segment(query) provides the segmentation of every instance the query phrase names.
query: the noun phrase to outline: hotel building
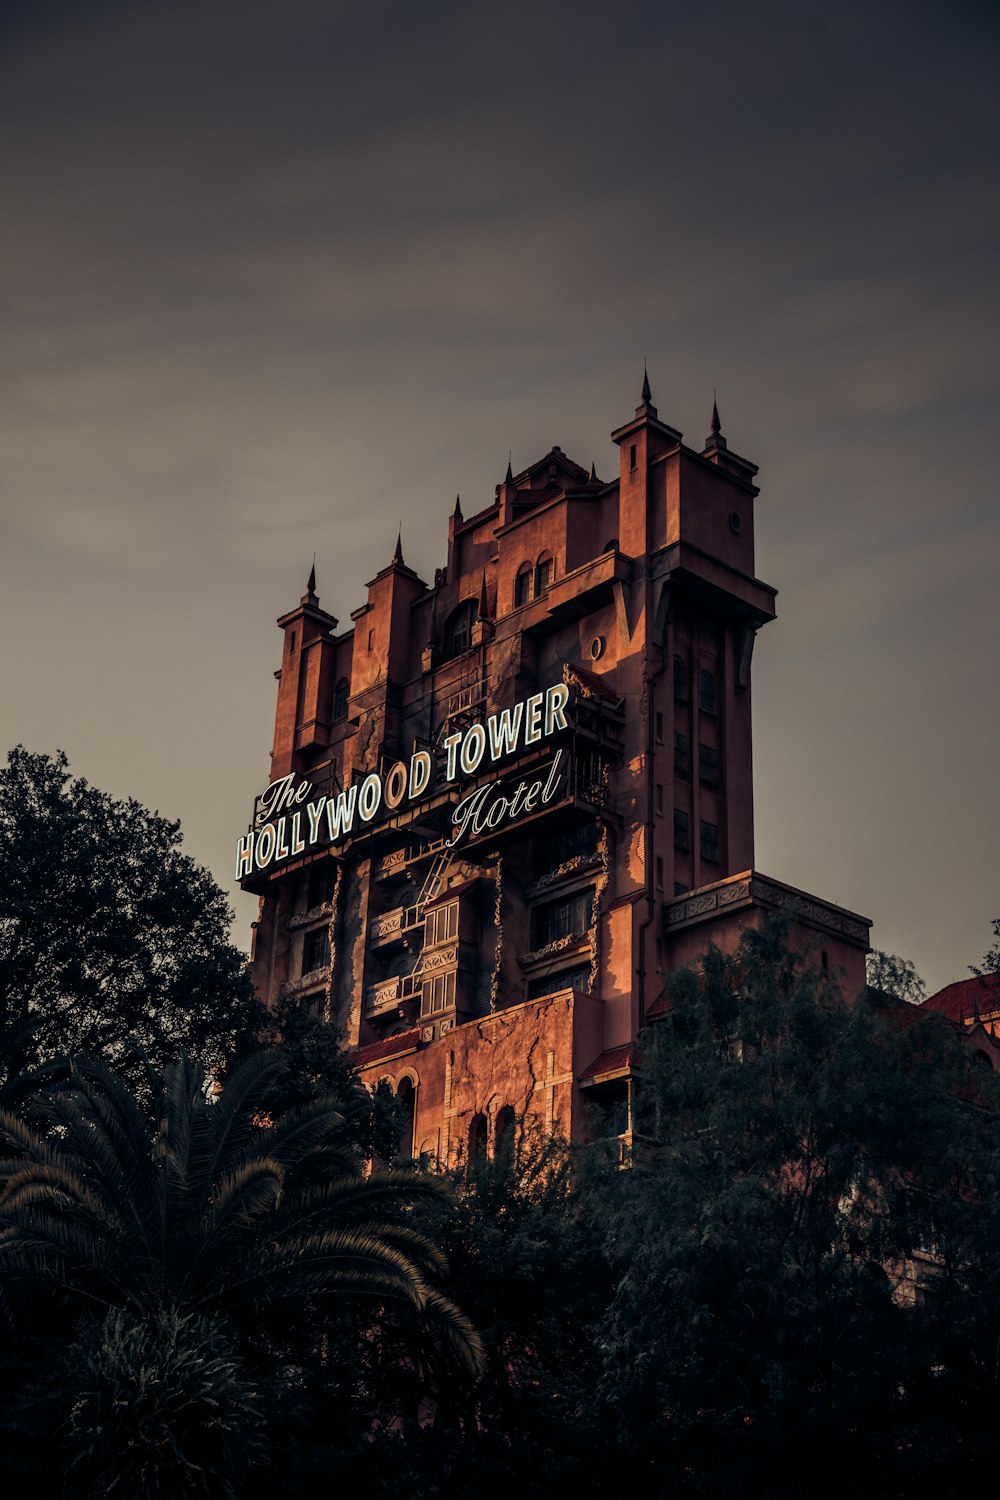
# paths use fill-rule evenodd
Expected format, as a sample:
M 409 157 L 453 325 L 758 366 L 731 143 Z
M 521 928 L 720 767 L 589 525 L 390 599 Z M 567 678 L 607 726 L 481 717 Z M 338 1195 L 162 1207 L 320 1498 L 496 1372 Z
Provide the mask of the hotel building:
M 729 449 L 715 409 L 706 443 L 693 449 L 658 414 L 645 379 L 639 406 L 612 434 L 618 467 L 606 480 L 556 447 L 497 486 L 491 501 L 466 517 L 457 501 L 447 524 L 447 556 L 429 585 L 406 564 L 400 544 L 351 614 L 347 630 L 319 603 L 313 575 L 299 604 L 278 620 L 283 637 L 270 782 L 237 853 L 237 877 L 262 899 L 252 950 L 255 983 L 269 1005 L 290 993 L 342 1028 L 366 1083 L 386 1079 L 405 1105 L 412 1150 L 445 1161 L 486 1149 L 523 1114 L 576 1138 L 595 1128 L 630 1139 L 634 1043 L 662 1001 L 664 970 L 694 960 L 711 943 L 732 950 L 743 928 L 783 909 L 818 963 L 841 972 L 848 994 L 862 988 L 870 922 L 755 871 L 751 734 L 752 659 L 758 632 L 775 618 L 775 590 L 756 576 L 754 550 L 755 465 Z

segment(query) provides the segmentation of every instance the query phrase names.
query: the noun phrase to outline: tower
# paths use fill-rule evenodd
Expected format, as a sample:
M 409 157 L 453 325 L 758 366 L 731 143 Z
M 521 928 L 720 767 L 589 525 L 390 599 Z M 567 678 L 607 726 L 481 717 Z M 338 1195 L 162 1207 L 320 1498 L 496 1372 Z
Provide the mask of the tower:
M 843 969 L 849 987 L 861 988 L 868 923 L 754 870 L 750 670 L 756 633 L 774 618 L 775 591 L 754 576 L 755 465 L 730 451 L 714 406 L 709 437 L 698 451 L 658 416 L 647 376 L 633 418 L 611 433 L 619 453 L 618 476 L 605 482 L 554 447 L 516 475 L 510 464 L 491 501 L 466 518 L 458 501 L 448 523 L 447 560 L 429 587 L 405 562 L 400 540 L 343 633 L 319 605 L 313 576 L 298 608 L 286 615 L 271 780 L 238 847 L 237 877 L 262 897 L 254 950 L 254 979 L 267 1004 L 291 995 L 342 1026 L 366 1082 L 384 1077 L 407 1098 L 413 1150 L 445 1159 L 491 1146 L 507 1121 L 529 1114 L 574 1136 L 603 1114 L 611 1132 L 629 1138 L 633 1044 L 662 1001 L 662 971 L 716 944 L 735 948 L 742 927 L 784 907 L 823 963 Z

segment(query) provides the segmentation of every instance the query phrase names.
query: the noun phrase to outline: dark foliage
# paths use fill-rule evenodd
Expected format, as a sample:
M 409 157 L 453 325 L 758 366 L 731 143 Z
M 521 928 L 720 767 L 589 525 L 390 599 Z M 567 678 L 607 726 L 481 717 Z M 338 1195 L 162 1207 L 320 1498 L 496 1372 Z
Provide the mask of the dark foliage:
M 40 1059 L 68 1052 L 94 1052 L 140 1076 L 133 1059 L 137 1048 L 159 1066 L 185 1050 L 213 1068 L 245 1048 L 261 1017 L 252 995 L 244 956 L 228 939 L 231 910 L 209 873 L 181 852 L 179 825 L 150 812 L 133 800 L 117 800 L 70 776 L 65 756 L 34 755 L 17 746 L 0 772 L 0 1042 L 4 1048 L 0 1064 L 8 1076 Z

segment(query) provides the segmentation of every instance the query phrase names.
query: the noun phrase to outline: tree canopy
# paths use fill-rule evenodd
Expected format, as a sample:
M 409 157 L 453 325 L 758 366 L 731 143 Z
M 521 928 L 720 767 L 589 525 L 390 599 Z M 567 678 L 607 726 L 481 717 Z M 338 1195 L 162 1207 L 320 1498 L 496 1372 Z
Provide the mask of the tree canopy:
M 228 940 L 232 911 L 208 871 L 180 851 L 180 825 L 147 810 L 133 799 L 118 800 L 71 776 L 65 755 L 47 756 L 16 747 L 0 772 L 0 1036 L 7 1070 L 64 1052 L 93 1052 L 119 1065 L 139 1047 L 153 1063 L 164 1064 L 185 1050 L 211 1068 L 237 1052 L 258 1022 L 244 955 Z

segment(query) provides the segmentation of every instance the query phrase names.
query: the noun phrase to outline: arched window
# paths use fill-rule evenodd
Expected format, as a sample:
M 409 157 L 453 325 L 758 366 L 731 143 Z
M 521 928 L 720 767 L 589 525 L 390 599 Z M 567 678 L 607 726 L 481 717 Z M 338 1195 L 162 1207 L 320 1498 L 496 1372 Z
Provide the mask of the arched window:
M 471 630 L 474 612 L 474 604 L 470 601 L 465 601 L 453 612 L 448 621 L 445 636 L 445 654 L 448 659 L 461 654 L 469 649 L 471 642 Z
M 605 553 L 612 551 L 617 551 L 619 546 L 619 541 L 617 537 L 614 537 L 607 541 L 603 549 Z
M 345 677 L 338 681 L 334 690 L 332 716 L 335 722 L 345 718 L 347 714 L 350 686 L 349 680 Z
M 554 573 L 554 560 L 549 552 L 543 552 L 536 563 L 535 572 L 535 586 L 534 593 L 536 598 L 546 593 L 552 582 Z
M 497 1114 L 495 1126 L 495 1154 L 496 1158 L 510 1162 L 513 1157 L 515 1138 L 515 1113 L 513 1107 L 506 1104 Z
M 486 1116 L 482 1113 L 475 1115 L 470 1126 L 469 1135 L 468 1160 L 470 1168 L 477 1168 L 485 1162 L 487 1149 L 487 1123 Z
M 674 656 L 674 702 L 687 703 L 689 696 L 689 674 L 686 660 L 680 656 Z
M 698 683 L 699 687 L 699 708 L 702 713 L 713 715 L 717 713 L 716 700 L 716 688 L 715 679 L 712 673 L 706 669 L 701 669 L 699 673 Z
M 414 1153 L 414 1136 L 416 1093 L 412 1079 L 405 1075 L 399 1082 L 396 1091 L 396 1097 L 398 1102 L 400 1130 L 399 1154 L 402 1159 L 410 1159 Z
M 519 569 L 515 578 L 514 591 L 514 608 L 522 606 L 530 601 L 533 570 L 530 562 L 524 562 Z

